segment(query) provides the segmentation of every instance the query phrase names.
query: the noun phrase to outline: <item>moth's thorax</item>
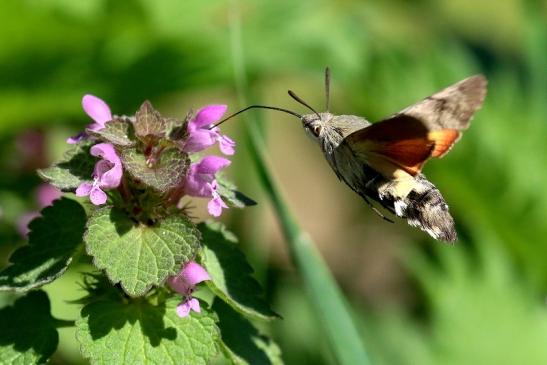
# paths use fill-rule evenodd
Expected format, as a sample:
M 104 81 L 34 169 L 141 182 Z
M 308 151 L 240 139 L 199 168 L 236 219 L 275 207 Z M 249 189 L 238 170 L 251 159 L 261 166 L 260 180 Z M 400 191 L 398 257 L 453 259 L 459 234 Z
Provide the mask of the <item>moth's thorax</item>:
M 357 130 L 367 127 L 370 123 L 365 119 L 357 116 L 347 115 L 341 115 L 337 116 L 328 112 L 322 112 L 324 113 L 319 113 L 320 119 L 317 114 L 308 114 L 303 116 L 302 119 L 303 126 L 308 135 L 309 135 L 320 144 L 325 153 L 331 153 L 333 149 L 337 147 L 347 136 Z

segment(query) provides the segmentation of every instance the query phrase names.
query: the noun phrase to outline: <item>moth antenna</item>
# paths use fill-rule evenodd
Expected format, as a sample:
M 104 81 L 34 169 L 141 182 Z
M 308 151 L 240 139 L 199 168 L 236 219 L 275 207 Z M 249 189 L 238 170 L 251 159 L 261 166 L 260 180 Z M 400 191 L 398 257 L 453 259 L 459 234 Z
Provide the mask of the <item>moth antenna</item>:
M 219 126 L 220 125 L 230 119 L 250 109 L 258 108 L 275 110 L 287 113 L 295 116 L 299 118 L 300 119 L 302 119 L 302 115 L 299 114 L 295 112 L 285 109 L 276 107 L 261 105 L 251 105 L 239 111 L 234 113 L 223 119 L 219 122 L 211 126 L 209 129 L 212 129 Z
M 327 66 L 325 69 L 325 84 L 326 104 L 326 111 L 329 112 L 330 110 L 330 83 L 331 77 L 330 68 Z
M 309 109 L 318 116 L 319 119 L 321 119 L 321 117 L 319 113 L 313 108 L 299 97 L 291 90 L 288 90 L 288 94 L 295 100 Z

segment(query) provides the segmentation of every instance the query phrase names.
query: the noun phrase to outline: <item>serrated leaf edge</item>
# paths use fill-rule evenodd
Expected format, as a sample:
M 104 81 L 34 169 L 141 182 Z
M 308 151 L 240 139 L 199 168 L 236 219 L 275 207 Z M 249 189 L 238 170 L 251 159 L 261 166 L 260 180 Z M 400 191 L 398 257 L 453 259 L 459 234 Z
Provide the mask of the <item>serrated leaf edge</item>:
M 131 293 L 121 280 L 116 281 L 112 279 L 107 271 L 106 267 L 101 267 L 97 264 L 95 256 L 89 252 L 87 245 L 88 228 L 88 224 L 92 216 L 96 214 L 100 211 L 115 208 L 112 206 L 105 206 L 96 210 L 88 219 L 86 225 L 86 229 L 83 236 L 84 247 L 87 254 L 92 257 L 92 262 L 95 267 L 99 270 L 105 274 L 111 284 L 115 285 L 119 283 L 125 293 L 132 298 L 138 298 L 142 297 L 152 289 L 152 287 L 159 287 L 163 285 L 168 276 L 177 274 L 177 271 L 175 271 L 171 274 L 169 274 L 157 284 L 153 283 L 147 286 L 143 289 L 142 293 L 136 295 Z M 193 227 L 191 229 L 195 235 L 199 242 L 199 246 L 196 253 L 194 257 L 200 256 L 202 249 L 202 237 L 201 233 L 193 223 L 189 219 L 185 218 L 188 222 L 192 223 Z

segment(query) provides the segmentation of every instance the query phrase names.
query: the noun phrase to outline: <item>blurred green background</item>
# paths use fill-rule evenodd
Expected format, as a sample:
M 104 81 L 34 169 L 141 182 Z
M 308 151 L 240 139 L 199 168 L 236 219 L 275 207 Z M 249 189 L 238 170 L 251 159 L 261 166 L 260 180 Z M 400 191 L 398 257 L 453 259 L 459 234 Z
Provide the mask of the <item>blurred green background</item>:
M 181 117 L 205 104 L 226 103 L 232 112 L 245 105 L 236 96 L 233 55 L 245 63 L 249 103 L 263 103 L 305 112 L 285 94 L 289 88 L 317 108 L 324 106 L 323 69 L 328 64 L 333 72 L 331 111 L 340 114 L 357 114 L 376 121 L 460 79 L 481 72 L 490 80 L 485 104 L 458 145 L 442 160 L 430 161 L 424 172 L 444 194 L 456 221 L 460 239 L 455 246 L 440 244 L 402 222 L 391 224 L 376 217 L 361 200 L 335 177 L 318 149 L 306 136 L 297 120 L 282 113 L 260 112 L 268 135 L 269 160 L 279 184 L 301 224 L 312 235 L 352 305 L 354 318 L 375 364 L 547 364 L 547 142 L 547 3 L 543 1 L 505 0 L 336 1 L 252 0 L 245 1 L 149 0 L 114 1 L 84 0 L 8 0 L 0 2 L 0 247 L 1 267 L 14 247 L 22 242 L 14 227 L 22 214 L 36 209 L 35 189 L 40 182 L 33 171 L 59 157 L 65 147 L 64 140 L 90 122 L 79 106 L 83 93 L 92 93 L 106 100 L 116 114 L 132 114 L 146 98 L 165 115 Z M 243 191 L 260 202 L 258 206 L 226 214 L 221 218 L 239 237 L 274 307 L 285 319 L 264 327 L 280 344 L 287 364 L 334 364 L 288 256 L 279 228 L 257 181 L 241 131 L 244 124 L 235 119 L 222 128 L 240 144 L 229 173 Z M 66 303 L 83 295 L 77 283 L 80 267 L 75 267 L 48 288 L 56 317 L 74 319 L 79 307 Z M 61 329 L 61 344 L 53 364 L 82 364 L 72 329 Z M 233 29 L 240 29 L 242 42 L 238 46 Z

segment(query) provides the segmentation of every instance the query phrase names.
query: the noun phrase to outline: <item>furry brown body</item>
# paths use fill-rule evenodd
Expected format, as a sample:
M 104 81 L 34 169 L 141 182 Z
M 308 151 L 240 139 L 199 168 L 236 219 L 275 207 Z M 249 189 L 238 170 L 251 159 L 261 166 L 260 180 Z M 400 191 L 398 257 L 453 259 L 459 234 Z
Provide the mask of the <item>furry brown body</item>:
M 326 159 L 340 180 L 344 181 L 351 189 L 368 201 L 368 197 L 377 202 L 394 214 L 402 218 L 406 218 L 410 225 L 421 228 L 435 238 L 446 241 L 455 241 L 457 236 L 454 227 L 454 222 L 448 211 L 448 206 L 438 189 L 421 174 L 414 176 L 401 171 L 397 179 L 387 178 L 373 168 L 364 160 L 356 158 L 356 153 L 348 143 L 344 143 L 344 139 L 354 132 L 372 125 L 365 119 L 357 116 L 345 115 L 336 116 L 329 113 L 320 113 L 321 118 L 324 122 L 320 129 L 318 138 L 313 134 L 313 129 L 305 128 L 308 133 L 319 143 Z M 312 126 L 317 117 L 314 113 L 304 116 L 303 120 L 305 125 Z
M 440 192 L 420 171 L 428 158 L 444 156 L 459 138 L 463 130 L 467 128 L 474 113 L 483 102 L 486 92 L 486 80 L 481 74 L 461 81 L 425 99 L 382 121 L 372 124 L 363 118 L 351 115 L 335 115 L 327 112 L 304 115 L 301 119 L 306 132 L 318 142 L 328 162 L 338 177 L 370 204 L 369 198 L 376 201 L 389 211 L 405 219 L 412 226 L 418 227 L 436 239 L 446 241 L 455 241 L 457 237 L 453 219 L 449 212 L 448 207 Z

